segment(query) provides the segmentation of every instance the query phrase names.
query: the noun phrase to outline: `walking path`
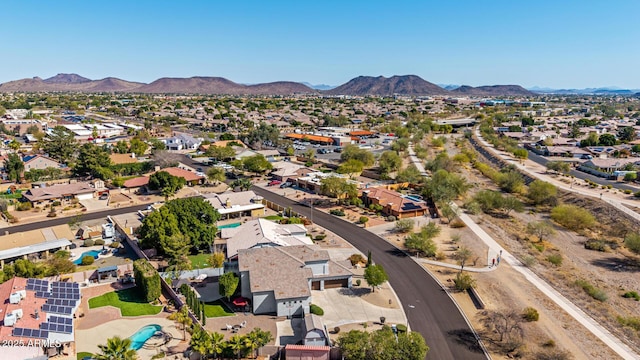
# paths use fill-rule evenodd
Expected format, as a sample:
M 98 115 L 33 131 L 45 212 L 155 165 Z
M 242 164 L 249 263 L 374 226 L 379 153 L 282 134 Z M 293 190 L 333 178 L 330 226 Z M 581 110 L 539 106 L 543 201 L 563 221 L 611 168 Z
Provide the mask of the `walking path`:
M 584 312 L 569 300 L 554 289 L 545 281 L 538 276 L 529 269 L 514 256 L 504 249 L 473 220 L 472 218 L 460 210 L 459 218 L 489 247 L 490 251 L 496 253 L 517 271 L 522 274 L 525 278 L 565 311 L 624 359 L 639 359 L 640 355 L 612 334 L 605 328 Z M 608 202 L 615 206 L 614 203 L 639 217 L 640 215 L 630 210 L 620 203 L 613 200 Z M 530 171 L 531 175 L 546 181 L 537 173 Z M 577 189 L 568 189 L 563 186 L 558 186 L 569 191 L 574 191 Z M 481 140 L 488 148 L 492 150 L 484 140 Z M 579 193 L 587 195 L 586 191 Z M 458 207 L 453 202 L 452 207 Z

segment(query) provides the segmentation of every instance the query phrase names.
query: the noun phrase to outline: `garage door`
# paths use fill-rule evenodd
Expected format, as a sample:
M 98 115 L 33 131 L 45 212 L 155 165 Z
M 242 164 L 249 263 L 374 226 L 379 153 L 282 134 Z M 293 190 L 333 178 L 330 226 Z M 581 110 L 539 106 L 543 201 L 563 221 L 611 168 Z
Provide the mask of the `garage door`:
M 321 285 L 320 281 L 315 281 L 313 282 L 312 282 L 311 286 L 312 290 L 320 290 L 321 286 L 319 285 Z
M 86 194 L 79 194 L 76 196 L 78 200 L 85 200 L 92 199 L 93 197 L 93 193 L 90 193 Z
M 334 280 L 325 280 L 324 285 L 324 289 L 333 288 L 348 287 L 348 279 L 336 279 Z

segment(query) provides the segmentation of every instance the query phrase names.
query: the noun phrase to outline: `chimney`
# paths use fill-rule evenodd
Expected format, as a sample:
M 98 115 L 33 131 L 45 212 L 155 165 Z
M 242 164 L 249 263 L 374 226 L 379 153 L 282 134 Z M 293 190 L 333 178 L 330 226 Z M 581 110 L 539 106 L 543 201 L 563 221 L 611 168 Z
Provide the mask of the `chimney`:
M 231 202 L 229 198 L 227 198 L 225 203 L 225 207 L 228 208 L 232 207 L 231 206 Z
M 131 154 L 131 158 L 135 159 L 136 157 L 135 153 L 133 151 Z

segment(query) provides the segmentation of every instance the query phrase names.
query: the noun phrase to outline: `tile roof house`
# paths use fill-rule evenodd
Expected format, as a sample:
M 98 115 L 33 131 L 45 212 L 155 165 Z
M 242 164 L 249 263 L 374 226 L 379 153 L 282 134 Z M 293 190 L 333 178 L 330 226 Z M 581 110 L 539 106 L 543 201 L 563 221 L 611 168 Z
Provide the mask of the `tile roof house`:
M 297 246 L 273 246 L 238 250 L 238 268 L 240 273 L 241 295 L 251 300 L 252 309 L 255 314 L 275 314 L 279 316 L 291 316 L 309 313 L 309 307 L 311 303 L 311 290 L 322 290 L 326 288 L 345 287 L 351 287 L 352 279 L 352 273 L 345 267 L 331 260 L 327 251 L 313 245 L 301 245 Z
M 0 285 L 0 312 L 4 321 L 0 327 L 0 340 L 3 344 L 10 343 L 19 343 L 23 346 L 2 346 L 2 359 L 32 359 L 42 356 L 46 358 L 64 353 L 73 353 L 74 335 L 75 330 L 73 317 L 80 304 L 80 289 L 78 283 L 66 282 L 50 282 L 45 280 L 14 277 Z M 60 306 L 54 305 L 58 303 L 65 304 Z
M 130 189 L 139 188 L 148 185 L 149 181 L 149 177 L 145 176 L 139 176 L 141 177 L 137 177 L 124 181 L 123 186 L 125 188 Z
M 83 200 L 93 198 L 95 193 L 104 190 L 104 182 L 100 180 L 101 181 L 85 182 L 79 182 L 67 184 L 60 184 L 56 185 L 30 189 L 23 193 L 23 198 L 36 206 L 42 205 L 56 201 L 64 202 L 68 202 L 73 199 Z
M 222 219 L 235 218 L 245 216 L 257 217 L 265 215 L 265 207 L 260 196 L 256 195 L 254 191 L 231 192 L 227 192 L 219 194 L 208 194 L 204 195 L 205 199 L 220 213 Z
M 428 211 L 427 204 L 421 200 L 416 200 L 392 190 L 387 189 L 383 187 L 373 187 L 363 191 L 362 195 L 362 199 L 365 205 L 378 204 L 383 206 L 382 213 L 388 216 L 394 216 L 398 219 L 425 215 Z
M 184 178 L 187 183 L 191 185 L 195 185 L 200 184 L 204 182 L 205 176 L 199 175 L 193 172 L 179 168 L 175 167 L 166 168 L 159 170 L 164 171 L 174 176 L 180 177 Z
M 48 157 L 41 155 L 30 155 L 32 156 L 27 156 L 23 158 L 24 166 L 24 172 L 29 171 L 35 169 L 43 170 L 47 168 L 55 168 L 60 169 L 65 167 L 64 165 Z
M 237 228 L 225 228 L 221 229 L 221 238 L 226 240 L 226 251 L 227 259 L 237 260 L 238 252 L 243 249 L 247 249 L 259 247 L 278 246 L 313 245 L 312 240 L 306 235 L 307 231 L 303 225 L 299 224 L 279 224 L 269 220 L 263 219 L 249 220 Z

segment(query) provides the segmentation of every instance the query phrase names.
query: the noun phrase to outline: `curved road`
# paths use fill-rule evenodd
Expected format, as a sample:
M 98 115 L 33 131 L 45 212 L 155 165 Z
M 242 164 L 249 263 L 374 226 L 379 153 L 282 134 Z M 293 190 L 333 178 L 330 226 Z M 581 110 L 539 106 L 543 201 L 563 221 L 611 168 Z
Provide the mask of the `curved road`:
M 430 349 L 427 357 L 431 359 L 454 360 L 483 360 L 487 358 L 481 349 L 472 331 L 457 307 L 436 281 L 419 265 L 410 259 L 403 253 L 376 235 L 357 226 L 320 211 L 316 210 L 313 215 L 314 222 L 330 230 L 350 243 L 365 254 L 370 250 L 374 261 L 383 266 L 389 276 L 390 282 L 401 302 L 408 317 L 411 328 L 423 335 Z M 285 207 L 289 207 L 296 212 L 310 218 L 312 209 L 292 200 L 254 186 L 252 190 L 266 199 Z

